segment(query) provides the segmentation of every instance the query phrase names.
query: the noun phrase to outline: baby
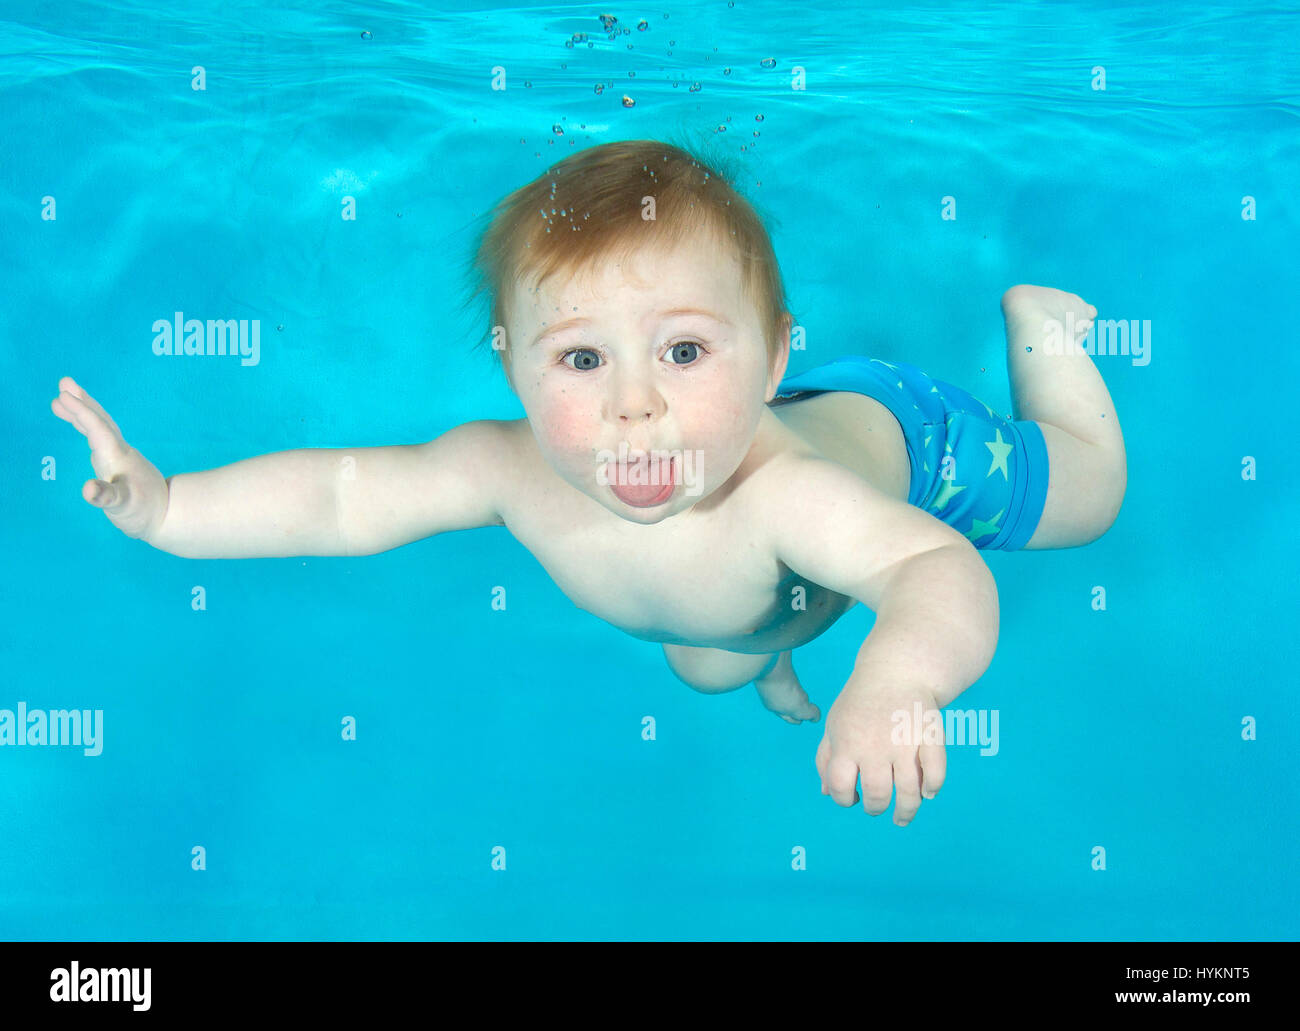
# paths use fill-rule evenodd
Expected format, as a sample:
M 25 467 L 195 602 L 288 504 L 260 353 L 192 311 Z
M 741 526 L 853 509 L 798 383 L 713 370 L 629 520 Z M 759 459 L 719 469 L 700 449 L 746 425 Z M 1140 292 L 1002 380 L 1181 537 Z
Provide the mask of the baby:
M 897 714 L 926 713 L 925 725 L 987 669 L 999 634 L 995 580 L 976 549 L 1063 548 L 1094 541 L 1115 521 L 1126 486 L 1126 455 L 1115 408 L 1082 341 L 1097 310 L 1072 293 L 1018 285 L 1002 296 L 1016 422 L 1005 420 L 964 391 L 905 365 L 847 356 L 785 379 L 793 322 L 769 236 L 751 205 L 697 157 L 657 141 L 604 144 L 575 154 L 497 204 L 472 264 L 492 302 L 492 346 L 527 418 L 470 421 L 425 444 L 342 450 L 306 449 L 259 456 L 218 469 L 163 478 L 91 396 L 66 376 L 51 409 L 87 436 L 95 475 L 81 493 L 125 533 L 190 559 L 374 554 L 445 531 L 501 524 L 527 547 L 575 604 L 640 639 L 660 643 L 672 673 L 697 691 L 725 692 L 753 683 L 764 706 L 794 724 L 821 718 L 791 666 L 791 651 L 821 634 L 858 601 L 877 614 L 846 684 L 831 707 L 815 760 L 824 793 L 846 808 L 861 799 L 868 814 L 883 814 L 895 792 L 894 823 L 905 826 L 946 777 L 943 733 L 900 732 Z

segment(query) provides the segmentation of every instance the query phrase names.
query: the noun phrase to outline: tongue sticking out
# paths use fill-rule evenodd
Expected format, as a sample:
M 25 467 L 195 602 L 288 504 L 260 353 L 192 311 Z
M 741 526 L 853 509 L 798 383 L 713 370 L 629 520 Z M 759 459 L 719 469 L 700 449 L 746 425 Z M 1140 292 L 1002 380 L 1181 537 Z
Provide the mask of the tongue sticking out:
M 648 459 L 624 464 L 610 463 L 607 470 L 610 489 L 619 500 L 632 507 L 652 507 L 666 502 L 672 494 L 675 485 L 671 458 L 659 459 Z

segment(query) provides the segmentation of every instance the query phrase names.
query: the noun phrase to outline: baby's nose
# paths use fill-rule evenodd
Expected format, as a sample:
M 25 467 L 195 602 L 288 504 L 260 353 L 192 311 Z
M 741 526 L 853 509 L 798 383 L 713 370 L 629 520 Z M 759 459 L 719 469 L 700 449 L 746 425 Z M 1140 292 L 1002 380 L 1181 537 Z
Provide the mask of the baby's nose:
M 637 423 L 652 420 L 662 415 L 666 408 L 663 397 L 651 383 L 638 380 L 625 380 L 616 386 L 608 401 L 608 413 L 622 423 Z

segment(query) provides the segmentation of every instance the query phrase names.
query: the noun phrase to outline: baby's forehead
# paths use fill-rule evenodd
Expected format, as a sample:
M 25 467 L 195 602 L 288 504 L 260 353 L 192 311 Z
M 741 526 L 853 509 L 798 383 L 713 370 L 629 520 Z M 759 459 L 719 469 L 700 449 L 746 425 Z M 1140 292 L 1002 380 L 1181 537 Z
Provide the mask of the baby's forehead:
M 730 256 L 720 256 L 715 248 L 702 243 L 695 246 L 645 248 L 619 255 L 605 255 L 576 268 L 558 268 L 547 274 L 524 272 L 516 280 L 516 296 L 530 306 L 552 307 L 558 304 L 591 304 L 609 300 L 614 292 L 653 295 L 658 298 L 671 297 L 688 306 L 693 303 L 732 297 L 743 288 L 739 263 Z

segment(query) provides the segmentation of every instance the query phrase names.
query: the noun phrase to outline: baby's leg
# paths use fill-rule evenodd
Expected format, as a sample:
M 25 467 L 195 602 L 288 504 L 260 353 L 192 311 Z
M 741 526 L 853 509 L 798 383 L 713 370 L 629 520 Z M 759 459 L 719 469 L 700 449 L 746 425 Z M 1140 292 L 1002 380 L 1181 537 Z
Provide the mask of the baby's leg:
M 752 655 L 711 648 L 693 647 L 665 644 L 663 648 L 668 665 L 675 675 L 693 689 L 705 693 L 724 693 L 754 682 L 763 705 L 789 722 L 797 724 L 805 719 L 815 721 L 820 718 L 820 711 L 810 700 L 795 675 L 789 651 L 768 655 Z
M 666 660 L 674 675 L 695 690 L 705 693 L 724 693 L 747 685 L 773 665 L 776 657 L 772 655 L 738 653 L 712 648 L 664 644 L 663 648 Z
M 1049 484 L 1043 513 L 1026 549 L 1063 548 L 1085 544 L 1103 535 L 1118 514 L 1126 488 L 1126 454 L 1120 426 L 1110 395 L 1090 355 L 1077 346 L 1090 329 L 1097 310 L 1076 295 L 1049 288 L 1020 285 L 1009 289 L 1001 300 L 1008 340 L 1008 365 L 1015 419 L 1036 421 L 1042 430 L 1049 457 Z M 1050 353 L 1044 344 L 1049 322 L 1061 333 L 1069 323 L 1066 312 L 1073 312 L 1074 340 L 1065 340 L 1065 353 Z

